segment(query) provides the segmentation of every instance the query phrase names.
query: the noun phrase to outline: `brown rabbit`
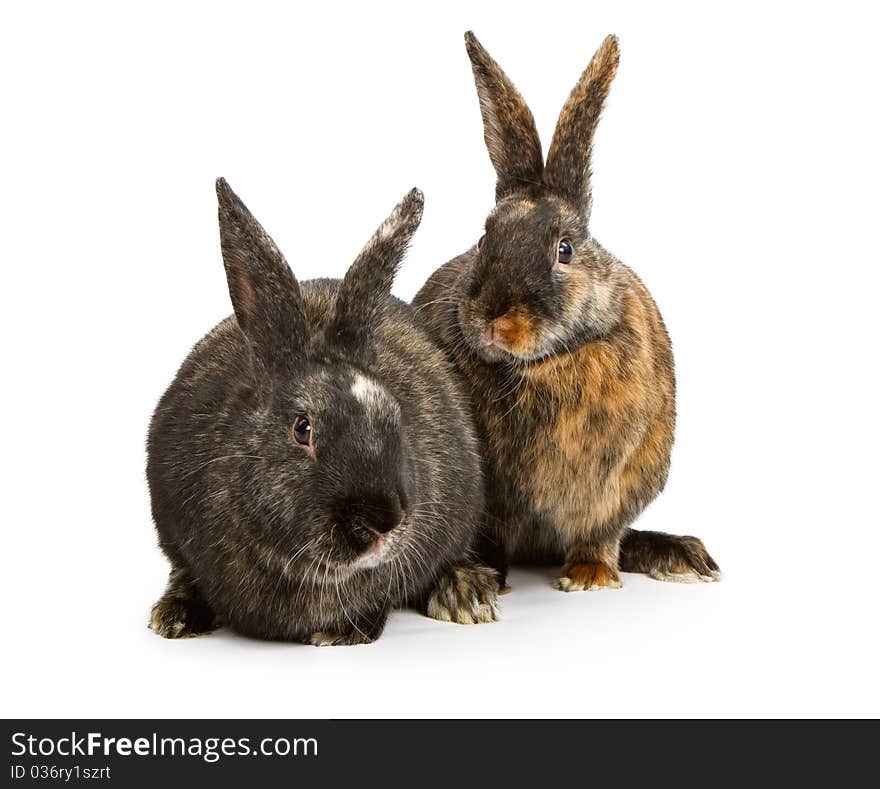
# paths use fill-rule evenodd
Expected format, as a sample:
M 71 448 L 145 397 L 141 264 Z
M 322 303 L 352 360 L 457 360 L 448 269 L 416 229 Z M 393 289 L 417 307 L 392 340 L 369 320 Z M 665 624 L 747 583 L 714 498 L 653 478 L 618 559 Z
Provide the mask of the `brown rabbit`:
M 668 472 L 675 420 L 675 380 L 670 340 L 655 303 L 640 279 L 592 238 L 588 230 L 591 203 L 590 160 L 594 132 L 619 61 L 618 40 L 611 35 L 602 43 L 562 110 L 545 165 L 533 117 L 522 97 L 471 32 L 465 38 L 476 82 L 489 154 L 497 173 L 496 204 L 479 244 L 436 271 L 418 294 L 414 303 L 469 385 L 483 441 L 488 490 L 482 554 L 505 576 L 508 561 L 565 562 L 556 588 L 567 591 L 620 587 L 619 570 L 647 573 L 656 579 L 682 581 L 717 580 L 720 570 L 698 538 L 632 531 L 627 527 L 663 489 Z

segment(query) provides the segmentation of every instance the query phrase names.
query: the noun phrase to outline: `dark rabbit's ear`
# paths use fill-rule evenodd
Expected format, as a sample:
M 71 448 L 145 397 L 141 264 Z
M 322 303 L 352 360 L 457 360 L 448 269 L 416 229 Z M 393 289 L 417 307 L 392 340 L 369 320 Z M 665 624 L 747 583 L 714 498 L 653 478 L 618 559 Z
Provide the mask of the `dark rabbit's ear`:
M 590 164 L 592 144 L 596 127 L 612 82 L 617 71 L 619 60 L 618 39 L 613 35 L 607 37 L 594 55 L 568 99 L 560 115 L 549 152 L 544 178 L 547 185 L 582 209 L 585 215 L 589 216 L 591 199 L 590 180 Z
M 216 180 L 221 246 L 230 295 L 239 326 L 249 340 L 257 360 L 270 372 L 283 369 L 303 351 L 308 338 L 308 330 L 299 286 L 290 268 L 276 245 L 223 178 Z
M 324 334 L 329 342 L 358 353 L 368 353 L 372 334 L 389 296 L 395 274 L 410 241 L 421 220 L 424 198 L 417 188 L 409 192 L 375 233 L 348 270 L 340 286 L 333 315 Z
M 471 61 L 483 120 L 485 142 L 493 165 L 497 174 L 496 199 L 500 199 L 509 193 L 541 184 L 544 166 L 541 145 L 532 113 L 515 87 L 470 30 L 465 35 L 466 48 Z

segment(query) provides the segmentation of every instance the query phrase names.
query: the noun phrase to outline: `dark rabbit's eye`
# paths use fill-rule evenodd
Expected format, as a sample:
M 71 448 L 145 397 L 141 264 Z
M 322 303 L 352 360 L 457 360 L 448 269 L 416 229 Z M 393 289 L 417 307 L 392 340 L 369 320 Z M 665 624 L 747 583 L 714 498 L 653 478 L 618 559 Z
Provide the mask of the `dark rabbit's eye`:
M 566 238 L 559 241 L 557 256 L 557 262 L 565 264 L 570 263 L 573 257 L 573 250 L 570 243 Z
M 312 432 L 310 423 L 307 417 L 301 416 L 296 419 L 293 428 L 293 434 L 296 441 L 301 445 L 308 446 L 311 444 L 311 440 Z

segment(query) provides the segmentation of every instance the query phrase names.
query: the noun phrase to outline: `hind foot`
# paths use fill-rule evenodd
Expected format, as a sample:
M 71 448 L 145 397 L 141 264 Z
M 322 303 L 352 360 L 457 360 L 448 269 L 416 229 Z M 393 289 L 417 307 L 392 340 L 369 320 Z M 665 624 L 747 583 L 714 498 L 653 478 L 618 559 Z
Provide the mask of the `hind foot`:
M 426 612 L 429 617 L 439 620 L 464 624 L 486 623 L 498 621 L 500 617 L 500 608 L 498 599 L 499 587 L 498 576 L 495 570 L 481 565 L 466 565 L 452 568 L 438 579 L 428 599 Z
M 669 555 L 649 570 L 648 575 L 655 580 L 684 583 L 712 582 L 720 580 L 721 575 L 719 566 L 709 554 L 701 540 L 694 537 L 681 537 L 669 546 Z

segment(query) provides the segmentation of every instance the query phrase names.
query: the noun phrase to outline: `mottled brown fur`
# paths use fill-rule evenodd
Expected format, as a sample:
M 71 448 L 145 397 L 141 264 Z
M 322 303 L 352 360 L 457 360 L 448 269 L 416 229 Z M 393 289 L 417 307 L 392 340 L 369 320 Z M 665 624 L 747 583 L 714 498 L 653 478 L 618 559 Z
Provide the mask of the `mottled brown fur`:
M 468 385 L 484 445 L 488 501 L 482 553 L 504 572 L 507 561 L 565 561 L 563 589 L 618 586 L 618 569 L 668 576 L 683 565 L 712 575 L 718 569 L 701 544 L 682 551 L 686 537 L 643 538 L 627 527 L 661 491 L 667 478 L 675 421 L 675 378 L 670 340 L 655 302 L 635 273 L 603 248 L 587 231 L 591 197 L 589 178 L 591 146 L 595 128 L 618 63 L 617 39 L 607 38 L 576 85 L 561 114 L 546 165 L 537 171 L 530 156 L 528 178 L 512 184 L 509 173 L 523 173 L 523 164 L 511 161 L 511 151 L 533 151 L 541 146 L 520 94 L 470 33 L 467 42 L 480 97 L 486 141 L 499 178 L 499 197 L 479 244 L 435 272 L 414 300 L 419 312 L 448 353 Z M 517 120 L 500 130 L 498 112 L 486 114 L 486 103 Z M 571 247 L 571 261 L 560 262 L 556 257 L 561 238 Z
M 608 531 L 616 535 L 614 553 L 623 527 L 660 492 L 666 480 L 675 419 L 673 362 L 668 337 L 658 312 L 646 289 L 632 272 L 625 268 L 622 322 L 604 338 L 583 344 L 569 353 L 554 354 L 531 364 L 501 368 L 469 352 L 458 324 L 457 305 L 446 300 L 430 304 L 443 293 L 462 289 L 457 277 L 466 271 L 470 255 L 465 255 L 434 274 L 416 300 L 428 324 L 439 328 L 444 346 L 459 349 L 453 357 L 470 387 L 479 425 L 483 426 L 490 483 L 490 531 L 507 545 L 510 560 L 562 560 L 568 547 L 584 540 L 601 543 Z M 525 525 L 523 521 L 550 524 L 552 535 Z

